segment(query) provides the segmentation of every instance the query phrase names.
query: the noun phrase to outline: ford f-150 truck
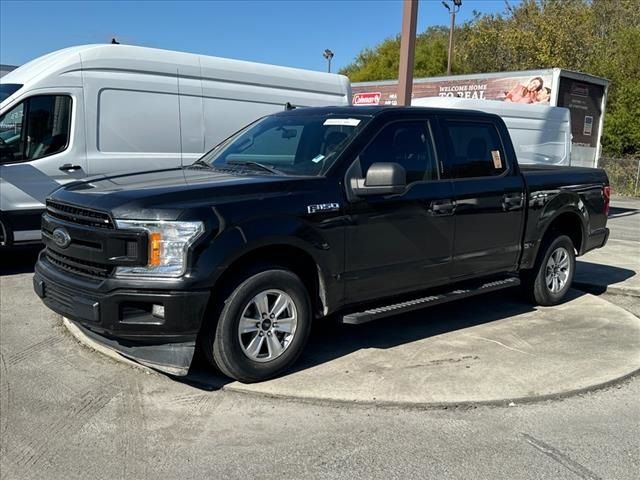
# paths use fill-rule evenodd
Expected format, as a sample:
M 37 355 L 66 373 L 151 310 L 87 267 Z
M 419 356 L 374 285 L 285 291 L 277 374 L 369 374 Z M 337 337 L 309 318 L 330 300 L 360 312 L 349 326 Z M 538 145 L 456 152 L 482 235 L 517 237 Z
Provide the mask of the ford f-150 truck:
M 307 342 L 312 320 L 332 314 L 346 323 L 360 323 L 480 293 L 519 285 L 533 301 L 544 306 L 560 303 L 570 287 L 575 272 L 575 257 L 606 243 L 610 191 L 606 173 L 599 169 L 544 166 L 519 166 L 505 124 L 498 116 L 472 111 L 425 108 L 373 107 L 327 107 L 289 110 L 263 118 L 232 135 L 189 167 L 91 179 L 62 187 L 49 197 L 42 220 L 43 249 L 36 266 L 33 286 L 46 305 L 78 325 L 87 335 L 142 363 L 176 375 L 186 375 L 197 347 L 216 370 L 243 382 L 259 381 L 281 374 L 297 360 Z

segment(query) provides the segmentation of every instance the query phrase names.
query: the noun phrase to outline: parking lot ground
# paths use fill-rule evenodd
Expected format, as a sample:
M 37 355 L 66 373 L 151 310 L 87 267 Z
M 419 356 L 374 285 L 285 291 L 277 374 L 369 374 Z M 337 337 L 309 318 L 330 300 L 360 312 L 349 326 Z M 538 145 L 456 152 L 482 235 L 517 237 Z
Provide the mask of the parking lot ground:
M 640 468 L 640 445 L 638 436 L 640 383 L 638 375 L 580 394 L 529 403 L 515 399 L 499 402 L 497 407 L 432 403 L 435 409 L 403 408 L 416 403 L 400 401 L 402 392 L 415 386 L 429 394 L 435 403 L 444 390 L 472 399 L 513 386 L 539 398 L 546 391 L 539 386 L 546 376 L 552 383 L 569 376 L 579 390 L 585 374 L 619 371 L 612 376 L 624 375 L 621 362 L 636 362 L 639 354 L 637 325 L 639 297 L 607 293 L 595 296 L 574 292 L 568 304 L 550 309 L 534 309 L 507 291 L 360 326 L 343 326 L 328 322 L 316 324 L 308 350 L 295 371 L 252 392 L 196 367 L 189 384 L 116 362 L 81 345 L 66 331 L 59 317 L 46 309 L 32 291 L 31 274 L 35 251 L 4 257 L 0 263 L 0 479 L 224 478 L 487 478 L 534 478 L 635 479 Z M 346 393 L 347 378 L 369 400 L 365 402 L 300 401 L 300 391 L 315 379 L 333 396 Z M 612 211 L 612 240 L 638 241 L 632 215 L 618 216 Z M 435 374 L 467 380 L 492 382 L 493 389 L 476 391 L 474 382 L 465 387 L 436 382 Z M 627 271 L 621 283 L 638 274 L 637 264 L 611 265 L 611 254 L 598 259 L 611 268 Z M 399 370 L 390 369 L 389 358 L 399 354 Z M 494 370 L 480 366 L 488 358 L 495 359 Z M 474 358 L 466 353 L 472 347 L 485 353 Z M 358 384 L 360 375 L 372 385 Z M 292 381 L 300 382 L 291 396 Z M 532 365 L 543 367 L 537 376 Z
M 640 297 L 640 199 L 618 197 L 613 199 L 608 223 L 611 233 L 610 239 L 604 248 L 591 251 L 578 259 L 574 286 L 597 294 L 605 292 L 613 294 Z

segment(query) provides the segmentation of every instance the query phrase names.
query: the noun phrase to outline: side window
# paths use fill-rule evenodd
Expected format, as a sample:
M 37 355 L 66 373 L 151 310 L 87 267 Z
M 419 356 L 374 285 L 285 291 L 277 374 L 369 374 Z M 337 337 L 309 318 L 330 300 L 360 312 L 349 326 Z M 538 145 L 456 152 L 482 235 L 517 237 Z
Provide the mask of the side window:
M 506 161 L 500 138 L 495 126 L 491 123 L 468 121 L 447 121 L 446 126 L 448 138 L 451 165 L 447 170 L 448 177 L 455 178 L 470 178 L 475 177 L 498 176 L 505 172 L 507 168 Z
M 27 133 L 26 140 L 25 158 L 29 160 L 37 159 L 57 153 L 65 149 L 68 143 L 70 130 L 71 116 L 71 98 L 66 96 L 37 96 L 29 99 L 28 116 L 26 126 Z
M 0 162 L 7 163 L 21 161 L 24 157 L 23 149 L 24 145 L 22 133 L 23 129 L 25 104 L 24 101 L 0 117 Z
M 397 162 L 405 168 L 407 176 L 407 184 L 419 181 L 437 180 L 439 178 L 438 171 L 438 166 L 434 150 L 430 127 L 428 121 L 413 121 L 392 123 L 383 128 L 375 138 L 359 156 L 362 172 L 366 177 L 366 172 L 373 163 L 384 162 Z
M 71 114 L 71 98 L 66 96 L 45 95 L 31 97 L 0 117 L 0 160 L 5 163 L 33 160 L 54 154 L 64 150 L 68 144 L 70 132 Z

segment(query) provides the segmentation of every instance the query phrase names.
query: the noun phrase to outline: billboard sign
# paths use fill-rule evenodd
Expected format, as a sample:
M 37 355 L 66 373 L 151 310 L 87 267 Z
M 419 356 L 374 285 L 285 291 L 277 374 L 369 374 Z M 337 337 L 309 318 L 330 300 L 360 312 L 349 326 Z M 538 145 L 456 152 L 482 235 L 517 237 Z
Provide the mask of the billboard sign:
M 437 97 L 452 97 L 483 100 L 495 100 L 526 104 L 549 104 L 552 90 L 552 74 L 535 76 L 507 76 L 500 78 L 484 78 L 480 75 L 476 78 L 456 80 L 451 79 L 441 80 L 434 78 L 426 82 L 414 82 L 412 98 Z M 353 105 L 397 105 L 397 83 L 389 84 L 385 82 L 375 86 L 377 92 L 371 93 L 371 85 L 366 86 L 352 85 L 353 93 Z

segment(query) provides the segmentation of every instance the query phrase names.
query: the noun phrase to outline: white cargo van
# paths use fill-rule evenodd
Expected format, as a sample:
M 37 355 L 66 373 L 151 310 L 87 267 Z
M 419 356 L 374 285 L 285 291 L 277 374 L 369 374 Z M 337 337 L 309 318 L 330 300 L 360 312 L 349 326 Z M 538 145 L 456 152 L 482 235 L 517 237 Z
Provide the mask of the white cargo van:
M 297 106 L 349 105 L 351 101 L 350 82 L 345 76 L 214 57 L 125 45 L 88 45 L 63 49 L 38 58 L 9 73 L 0 80 L 0 246 L 40 240 L 39 224 L 44 200 L 49 193 L 63 183 L 94 175 L 174 167 L 192 163 L 206 151 L 243 126 L 260 117 L 283 109 L 287 103 Z
M 571 150 L 571 130 L 570 111 L 566 108 L 541 105 L 527 105 L 489 100 L 479 100 L 450 97 L 428 97 L 412 99 L 412 106 L 425 106 L 473 110 L 478 110 L 499 115 L 504 121 L 510 133 L 516 152 L 519 164 L 536 163 L 567 166 L 571 164 L 570 158 Z

